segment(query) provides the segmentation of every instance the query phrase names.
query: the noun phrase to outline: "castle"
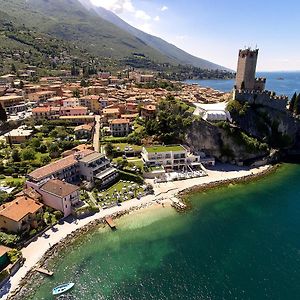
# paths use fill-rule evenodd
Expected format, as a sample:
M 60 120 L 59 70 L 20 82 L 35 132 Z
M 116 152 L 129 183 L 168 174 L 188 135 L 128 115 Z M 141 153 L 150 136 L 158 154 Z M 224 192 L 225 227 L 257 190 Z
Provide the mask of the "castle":
M 276 96 L 276 93 L 265 90 L 266 78 L 255 78 L 256 71 L 256 67 L 258 55 L 258 49 L 252 50 L 249 48 L 244 50 L 239 50 L 238 62 L 236 78 L 236 83 L 235 83 L 233 96 L 235 100 L 242 102 L 247 102 L 253 104 L 257 104 L 267 106 L 274 109 L 281 110 L 281 111 L 285 110 L 288 102 L 288 96 Z

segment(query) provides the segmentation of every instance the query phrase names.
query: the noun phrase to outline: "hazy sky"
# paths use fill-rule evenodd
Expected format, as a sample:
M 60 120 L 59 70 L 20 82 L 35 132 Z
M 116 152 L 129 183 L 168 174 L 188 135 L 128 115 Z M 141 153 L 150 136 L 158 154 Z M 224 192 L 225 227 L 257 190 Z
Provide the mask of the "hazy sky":
M 142 30 L 160 37 L 171 43 L 192 54 L 230 68 L 236 69 L 238 49 L 247 46 L 255 47 L 257 45 L 260 50 L 258 64 L 258 70 L 300 70 L 300 0 L 253 0 L 249 1 L 239 0 L 90 0 L 95 4 L 100 5 L 111 10 L 132 25 Z

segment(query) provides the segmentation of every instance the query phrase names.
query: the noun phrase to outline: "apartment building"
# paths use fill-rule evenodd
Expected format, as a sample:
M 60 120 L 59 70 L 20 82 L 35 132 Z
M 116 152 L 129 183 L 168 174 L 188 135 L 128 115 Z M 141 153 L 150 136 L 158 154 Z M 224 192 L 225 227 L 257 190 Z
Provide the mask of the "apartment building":
M 120 137 L 127 136 L 130 132 L 130 120 L 128 119 L 115 119 L 110 122 L 110 131 L 112 136 L 116 137 Z
M 192 154 L 189 149 L 181 145 L 159 145 L 157 146 L 147 147 L 143 147 L 141 155 L 145 165 L 150 166 L 158 166 L 160 165 L 164 167 L 166 171 L 178 170 L 182 170 L 188 166 L 195 166 L 200 165 L 200 156 Z

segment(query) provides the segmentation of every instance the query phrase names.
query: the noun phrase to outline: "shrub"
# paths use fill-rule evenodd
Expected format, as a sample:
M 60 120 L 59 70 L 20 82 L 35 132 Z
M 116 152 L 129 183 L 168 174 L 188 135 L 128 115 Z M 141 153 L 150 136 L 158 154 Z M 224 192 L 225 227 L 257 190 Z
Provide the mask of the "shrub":
M 13 263 L 17 261 L 18 259 L 22 257 L 22 252 L 16 249 L 12 249 L 12 250 L 8 252 L 8 257 L 11 263 Z
M 5 245 L 8 246 L 12 246 L 17 245 L 15 244 L 19 241 L 20 237 L 18 235 L 5 233 L 4 232 L 0 232 L 0 243 Z
M 32 229 L 29 233 L 30 238 L 31 237 L 35 236 L 37 232 L 36 229 Z

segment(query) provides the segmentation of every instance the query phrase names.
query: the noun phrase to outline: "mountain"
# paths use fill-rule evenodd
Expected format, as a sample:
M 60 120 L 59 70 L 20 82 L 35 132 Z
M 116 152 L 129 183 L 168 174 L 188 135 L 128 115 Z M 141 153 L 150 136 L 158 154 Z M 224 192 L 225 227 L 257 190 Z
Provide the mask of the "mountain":
M 87 9 L 95 11 L 100 17 L 108 21 L 139 39 L 145 43 L 149 46 L 157 50 L 172 60 L 174 60 L 184 65 L 190 65 L 204 69 L 212 69 L 229 70 L 229 69 L 200 58 L 194 56 L 184 51 L 160 38 L 146 33 L 130 25 L 123 20 L 112 12 L 101 7 L 93 6 L 89 0 L 79 0 Z
M 92 56 L 97 57 L 106 62 L 108 66 L 119 65 L 125 65 L 129 62 L 143 67 L 166 64 L 177 65 L 191 65 L 206 69 L 225 69 L 225 68 L 201 59 L 194 57 L 161 39 L 143 32 L 131 26 L 109 11 L 92 6 L 88 0 L 0 0 L 0 11 L 31 30 L 63 41 L 73 47 L 80 49 L 81 52 L 85 52 L 87 56 Z
M 75 0 L 0 0 L 0 10 L 9 15 L 17 19 L 27 27 L 35 30 L 75 44 L 87 50 L 87 52 L 95 56 L 116 59 L 122 59 L 127 56 L 131 56 L 135 53 L 142 53 L 150 59 L 157 62 L 162 63 L 166 62 L 175 64 L 176 62 L 147 45 L 142 41 L 107 21 L 101 18 L 93 11 L 88 11 L 81 3 Z

